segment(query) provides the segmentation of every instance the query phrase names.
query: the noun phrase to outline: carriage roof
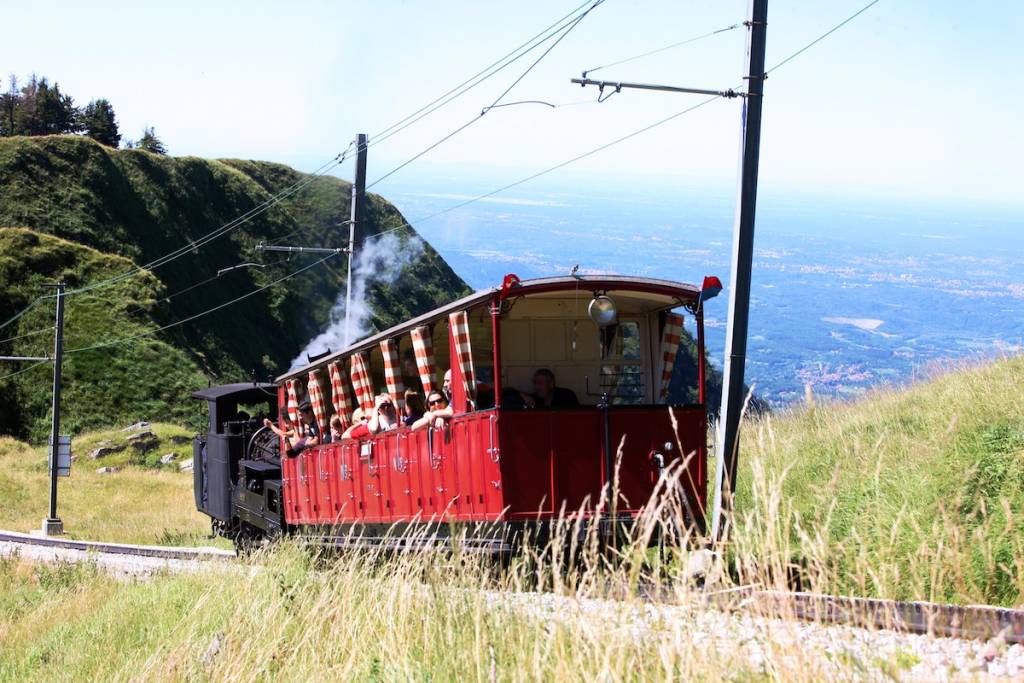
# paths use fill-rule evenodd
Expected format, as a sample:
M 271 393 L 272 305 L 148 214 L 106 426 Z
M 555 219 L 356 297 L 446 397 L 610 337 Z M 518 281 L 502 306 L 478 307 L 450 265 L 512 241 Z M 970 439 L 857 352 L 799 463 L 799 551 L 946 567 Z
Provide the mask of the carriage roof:
M 508 290 L 508 298 L 579 290 L 586 291 L 629 291 L 645 293 L 660 298 L 664 308 L 674 307 L 696 302 L 700 294 L 700 286 L 659 279 L 611 275 L 540 277 L 521 281 Z M 313 369 L 360 351 L 374 347 L 383 340 L 400 336 L 414 328 L 446 317 L 453 312 L 470 308 L 486 303 L 503 290 L 499 287 L 481 290 L 375 334 L 350 345 L 344 349 L 324 355 L 312 362 L 283 374 L 276 378 L 277 383 L 303 375 Z

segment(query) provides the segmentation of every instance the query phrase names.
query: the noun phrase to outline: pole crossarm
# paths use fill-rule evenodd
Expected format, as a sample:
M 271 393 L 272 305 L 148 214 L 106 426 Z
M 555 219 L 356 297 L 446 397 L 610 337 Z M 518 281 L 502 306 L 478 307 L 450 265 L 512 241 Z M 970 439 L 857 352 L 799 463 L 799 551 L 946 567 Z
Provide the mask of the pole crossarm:
M 726 98 L 747 97 L 747 93 L 737 91 L 731 88 L 726 90 L 704 89 L 654 84 L 608 81 L 583 78 L 572 78 L 571 82 L 585 87 L 589 85 L 597 86 L 602 93 L 607 88 L 613 89 L 616 93 L 624 89 L 633 89 L 668 92 L 710 95 Z
M 44 356 L 40 357 L 24 356 L 0 356 L 0 361 L 48 361 L 52 358 Z
M 267 251 L 291 253 L 331 254 L 335 254 L 348 253 L 350 249 L 346 248 L 304 247 L 298 246 L 286 246 L 257 244 L 255 248 L 256 251 Z

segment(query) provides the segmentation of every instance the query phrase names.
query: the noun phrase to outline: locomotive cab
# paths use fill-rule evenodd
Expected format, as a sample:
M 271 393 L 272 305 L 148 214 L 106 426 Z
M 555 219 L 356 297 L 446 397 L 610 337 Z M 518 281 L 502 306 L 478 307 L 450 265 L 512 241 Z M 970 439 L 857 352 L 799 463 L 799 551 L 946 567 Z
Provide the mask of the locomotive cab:
M 282 526 L 282 510 L 280 485 L 281 469 L 277 437 L 262 425 L 265 418 L 276 419 L 278 406 L 276 386 L 272 384 L 239 383 L 210 387 L 195 393 L 193 397 L 207 402 L 209 418 L 207 432 L 196 435 L 193 441 L 194 496 L 197 509 L 211 517 L 214 533 L 235 539 L 244 536 L 275 534 Z

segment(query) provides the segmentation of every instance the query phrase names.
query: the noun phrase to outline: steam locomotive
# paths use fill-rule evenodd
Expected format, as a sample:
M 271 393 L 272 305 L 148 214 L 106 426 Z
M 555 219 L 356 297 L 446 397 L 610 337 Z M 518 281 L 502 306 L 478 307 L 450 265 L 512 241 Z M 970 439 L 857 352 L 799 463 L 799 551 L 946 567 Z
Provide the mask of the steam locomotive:
M 455 527 L 469 530 L 467 541 L 484 552 L 508 552 L 526 528 L 539 529 L 567 511 L 579 511 L 603 525 L 601 534 L 635 520 L 668 466 L 685 469 L 677 484 L 695 525 L 701 525 L 706 497 L 706 433 L 703 303 L 722 288 L 716 278 L 706 278 L 702 286 L 652 279 L 604 275 L 557 277 L 522 281 L 510 274 L 499 287 L 480 291 L 283 374 L 272 383 L 240 383 L 212 387 L 193 394 L 209 407 L 209 427 L 193 443 L 195 505 L 212 520 L 213 531 L 242 547 L 285 534 L 303 533 L 336 545 L 400 546 L 415 534 L 405 533 L 430 526 L 443 535 Z M 354 439 L 342 438 L 298 450 L 265 426 L 262 418 L 299 420 L 298 404 L 309 401 L 321 434 L 328 435 L 332 416 L 349 427 L 356 408 L 373 411 L 375 394 L 384 393 L 401 409 L 407 387 L 426 394 L 440 389 L 444 374 L 449 371 L 451 416 L 424 429 L 400 428 Z M 697 341 L 697 403 L 668 406 L 668 385 L 688 318 Z M 540 367 L 553 375 L 560 390 L 577 396 L 577 405 L 527 408 L 523 399 Z M 616 477 L 618 495 L 613 519 L 593 507 Z

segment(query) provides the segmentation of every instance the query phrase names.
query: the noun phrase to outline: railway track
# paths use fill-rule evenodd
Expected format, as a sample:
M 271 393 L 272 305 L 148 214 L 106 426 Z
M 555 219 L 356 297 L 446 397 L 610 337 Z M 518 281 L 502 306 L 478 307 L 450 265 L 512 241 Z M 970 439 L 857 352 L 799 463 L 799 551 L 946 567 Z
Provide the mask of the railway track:
M 875 630 L 888 630 L 904 633 L 971 640 L 986 640 L 998 637 L 1008 644 L 1024 644 L 1024 610 L 980 605 L 966 606 L 921 602 L 913 602 L 795 592 L 760 590 L 750 586 L 705 594 L 705 602 L 709 607 L 728 612 L 745 612 L 765 617 L 823 624 L 845 625 Z M 54 538 L 0 530 L 0 543 L 19 544 L 110 555 L 121 555 L 172 560 L 216 560 L 236 557 L 233 551 L 215 549 L 136 545 Z M 669 596 L 646 593 L 643 597 L 653 602 L 671 603 Z
M 762 616 L 823 624 L 845 625 L 875 630 L 888 630 L 904 633 L 971 640 L 987 640 L 998 637 L 1008 644 L 1024 644 L 1024 610 L 982 605 L 963 606 L 959 605 L 838 596 L 801 592 L 772 591 L 743 588 L 707 594 L 707 603 L 717 609 L 751 612 Z
M 235 557 L 235 552 L 210 548 L 195 548 L 160 546 L 149 546 L 76 540 L 51 537 L 0 530 L 0 543 L 7 543 L 113 555 L 121 555 L 171 560 L 215 560 Z

